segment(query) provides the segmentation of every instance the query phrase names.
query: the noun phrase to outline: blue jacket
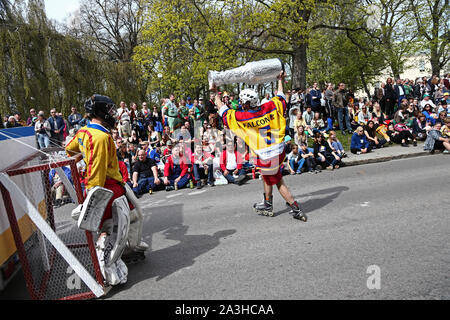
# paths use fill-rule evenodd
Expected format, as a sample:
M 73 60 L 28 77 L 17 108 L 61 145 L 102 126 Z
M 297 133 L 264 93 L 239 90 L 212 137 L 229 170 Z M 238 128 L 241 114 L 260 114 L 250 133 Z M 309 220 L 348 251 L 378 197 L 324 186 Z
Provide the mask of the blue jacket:
M 310 89 L 311 101 L 311 106 L 321 106 L 321 102 L 320 100 L 322 97 L 321 91 L 319 89 L 315 90 L 313 88 L 311 91 Z M 318 99 L 313 99 L 316 98 Z
M 369 143 L 365 135 L 359 135 L 358 133 L 354 133 L 351 140 L 351 149 L 365 149 L 369 147 Z
M 49 117 L 48 119 L 48 123 L 49 121 L 51 128 L 51 132 L 53 136 L 56 133 L 53 131 L 57 130 L 60 130 L 59 136 L 63 134 L 63 130 L 65 126 L 65 123 L 62 117 L 57 116 L 56 119 L 56 121 L 53 117 Z

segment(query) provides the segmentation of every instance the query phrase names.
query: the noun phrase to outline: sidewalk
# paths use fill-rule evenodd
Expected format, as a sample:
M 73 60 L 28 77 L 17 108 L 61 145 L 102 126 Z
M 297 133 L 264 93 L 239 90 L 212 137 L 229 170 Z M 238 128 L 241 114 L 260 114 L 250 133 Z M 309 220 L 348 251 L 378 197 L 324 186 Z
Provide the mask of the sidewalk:
M 349 153 L 347 158 L 344 158 L 343 161 L 347 166 L 353 166 L 373 163 L 384 162 L 399 159 L 407 158 L 430 155 L 428 151 L 423 150 L 424 142 L 419 142 L 417 147 L 413 147 L 411 143 L 408 147 L 403 147 L 399 145 L 391 145 L 385 148 L 378 149 L 368 154 L 354 155 L 356 154 Z

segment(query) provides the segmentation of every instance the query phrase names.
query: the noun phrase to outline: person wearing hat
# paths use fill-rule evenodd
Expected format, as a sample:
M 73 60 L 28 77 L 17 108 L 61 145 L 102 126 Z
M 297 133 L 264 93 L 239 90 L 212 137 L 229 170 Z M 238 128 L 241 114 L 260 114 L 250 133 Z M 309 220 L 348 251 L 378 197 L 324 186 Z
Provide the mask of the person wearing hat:
M 285 138 L 285 152 L 286 154 L 290 154 L 292 151 L 292 140 L 291 136 L 287 135 Z
M 192 103 L 192 99 L 191 97 L 187 97 L 186 102 L 187 100 L 186 105 L 189 110 L 193 108 L 194 106 L 193 101 Z
M 436 108 L 436 106 L 430 98 L 430 96 L 427 92 L 427 94 L 425 94 L 423 99 L 420 104 L 421 109 L 424 109 L 425 105 L 430 104 L 433 110 L 437 109 Z
M 450 92 L 444 92 L 443 96 L 442 101 L 445 101 L 447 105 L 450 105 Z

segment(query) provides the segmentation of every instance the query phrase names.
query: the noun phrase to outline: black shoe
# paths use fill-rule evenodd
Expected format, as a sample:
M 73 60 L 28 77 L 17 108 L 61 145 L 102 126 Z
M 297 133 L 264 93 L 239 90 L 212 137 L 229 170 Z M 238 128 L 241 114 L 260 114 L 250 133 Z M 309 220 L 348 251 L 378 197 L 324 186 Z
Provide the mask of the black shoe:
M 166 192 L 172 191 L 176 189 L 175 188 L 171 186 L 166 186 Z
M 408 147 L 410 146 L 406 143 L 402 143 L 401 146 L 404 147 Z
M 354 131 L 350 130 L 347 132 L 351 135 L 354 133 L 352 132 Z
M 213 181 L 212 183 L 208 183 L 209 188 L 210 187 L 214 187 L 215 185 Z
M 244 175 L 240 175 L 236 180 L 236 184 L 238 185 L 242 185 L 244 182 L 246 178 L 246 176 Z
M 202 184 L 200 181 L 198 184 L 197 182 L 197 187 L 195 188 L 199 189 L 202 189 Z
M 413 144 L 414 147 L 417 147 L 417 141 L 414 141 Z

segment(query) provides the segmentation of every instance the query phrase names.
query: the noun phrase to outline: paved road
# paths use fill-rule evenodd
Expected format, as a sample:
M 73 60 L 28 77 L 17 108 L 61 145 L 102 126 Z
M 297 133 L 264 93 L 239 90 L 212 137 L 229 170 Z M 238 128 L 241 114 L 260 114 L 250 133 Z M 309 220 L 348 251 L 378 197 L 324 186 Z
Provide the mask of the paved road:
M 262 185 L 260 181 L 250 181 L 244 186 L 222 186 L 199 191 L 190 189 L 171 193 L 161 192 L 142 198 L 145 214 L 145 239 L 152 245 L 147 262 L 130 267 L 129 283 L 110 292 L 108 299 L 252 299 L 261 300 L 298 299 L 450 299 L 450 229 L 449 206 L 450 157 L 443 155 L 436 155 L 349 168 L 313 175 L 286 177 L 286 181 L 308 215 L 310 220 L 306 224 L 295 220 L 289 215 L 279 194 L 274 197 L 276 218 L 268 218 L 255 215 L 251 208 L 254 202 L 262 199 Z M 380 289 L 368 290 L 367 279 L 375 273 L 367 274 L 368 266 L 378 265 L 380 273 Z
M 183 190 L 176 192 L 159 192 L 142 198 L 145 216 L 145 237 L 151 248 L 146 262 L 130 267 L 128 284 L 112 290 L 105 299 L 198 300 L 230 300 L 365 299 L 450 299 L 450 195 L 449 191 L 450 171 L 450 156 L 436 155 L 346 168 L 316 175 L 285 176 L 287 183 L 309 217 L 309 223 L 298 222 L 290 216 L 281 197 L 276 193 L 274 199 L 276 218 L 259 217 L 251 211 L 253 203 L 262 199 L 262 182 L 250 181 L 244 186 L 221 186 L 200 190 Z M 0 295 L 0 299 L 28 298 L 20 276 Z M 378 266 L 380 273 L 380 289 L 369 290 L 367 286 L 368 279 L 376 275 L 369 266 Z

